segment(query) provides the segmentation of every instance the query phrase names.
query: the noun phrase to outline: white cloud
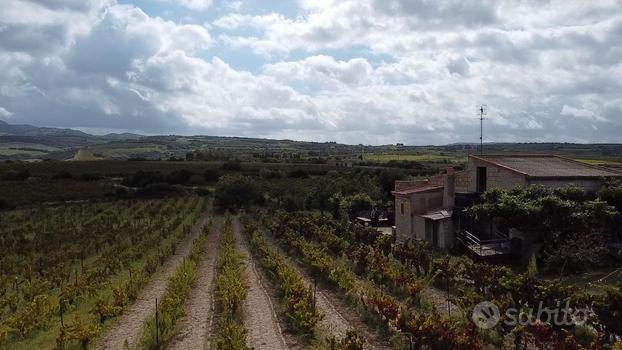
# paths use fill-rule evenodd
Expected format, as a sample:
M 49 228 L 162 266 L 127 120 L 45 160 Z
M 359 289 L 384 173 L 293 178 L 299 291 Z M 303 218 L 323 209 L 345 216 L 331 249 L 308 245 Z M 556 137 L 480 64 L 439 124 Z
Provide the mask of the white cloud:
M 211 0 L 157 0 L 159 1 L 176 3 L 182 6 L 192 10 L 201 11 L 206 10 L 210 7 L 212 6 L 213 1 Z
M 13 114 L 13 113 L 4 108 L 0 106 L 0 117 L 3 118 L 8 118 L 12 116 Z
M 294 62 L 281 62 L 264 66 L 264 73 L 285 82 L 301 81 L 312 84 L 316 83 L 325 88 L 331 89 L 338 88 L 339 84 L 352 85 L 358 85 L 363 84 L 369 79 L 373 69 L 369 62 L 363 58 L 357 58 L 347 61 L 338 61 L 329 56 L 322 55 L 318 56 L 312 56 L 300 61 Z
M 0 14 L 0 73 L 0 105 L 11 109 L 13 119 L 28 123 L 101 129 L 141 130 L 151 133 L 202 133 L 338 141 L 354 143 L 446 143 L 477 140 L 479 129 L 474 107 L 481 102 L 491 107 L 486 127 L 488 141 L 571 140 L 622 141 L 617 131 L 622 125 L 622 13 L 615 0 L 590 3 L 575 1 L 461 1 L 299 0 L 297 17 L 251 7 L 250 2 L 232 2 L 230 6 L 215 6 L 214 11 L 231 11 L 207 25 L 185 25 L 147 14 L 139 8 L 106 0 L 79 1 L 73 0 L 8 0 Z M 212 1 L 175 1 L 191 9 L 206 10 Z M 252 59 L 260 62 L 252 72 L 235 69 L 237 63 Z
M 582 118 L 590 120 L 599 120 L 603 121 L 605 119 L 600 116 L 593 110 L 586 108 L 577 108 L 564 104 L 561 111 L 560 110 L 560 115 L 576 117 L 577 118 Z M 597 106 L 591 105 L 592 109 Z

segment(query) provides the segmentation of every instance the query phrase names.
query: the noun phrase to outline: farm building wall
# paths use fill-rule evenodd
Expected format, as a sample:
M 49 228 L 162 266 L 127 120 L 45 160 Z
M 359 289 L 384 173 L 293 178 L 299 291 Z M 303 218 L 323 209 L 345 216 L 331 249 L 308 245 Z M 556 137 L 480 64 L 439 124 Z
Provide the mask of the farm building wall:
M 408 239 L 418 239 L 419 231 L 423 236 L 425 240 L 425 223 L 422 230 L 416 216 L 441 207 L 443 203 L 443 190 L 440 188 L 436 190 L 414 193 L 410 195 L 401 195 L 395 197 L 396 229 L 396 241 L 402 242 Z
M 486 189 L 499 188 L 512 188 L 518 186 L 526 186 L 527 184 L 526 176 L 493 164 L 473 158 L 469 158 L 467 167 L 468 177 L 468 192 L 477 192 L 477 168 L 482 167 L 486 168 Z
M 402 242 L 406 240 L 411 236 L 412 230 L 412 217 L 411 202 L 409 197 L 405 196 L 396 196 L 395 206 L 396 204 L 395 213 L 396 237 L 397 242 Z

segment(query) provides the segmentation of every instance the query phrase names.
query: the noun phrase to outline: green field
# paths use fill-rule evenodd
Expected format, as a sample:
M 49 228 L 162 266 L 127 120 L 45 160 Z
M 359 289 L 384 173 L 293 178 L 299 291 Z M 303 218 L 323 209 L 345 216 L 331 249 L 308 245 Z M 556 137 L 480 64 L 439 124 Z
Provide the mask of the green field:
M 386 162 L 394 160 L 395 161 L 416 161 L 423 162 L 436 161 L 453 160 L 456 158 L 447 155 L 433 154 L 366 154 L 363 158 L 367 161 L 371 161 Z
M 602 166 L 611 165 L 622 166 L 622 160 L 618 160 L 600 159 L 576 159 L 577 161 L 591 165 Z
M 7 156 L 24 155 L 28 155 L 37 156 L 45 154 L 43 151 L 27 150 L 12 148 L 0 148 L 0 155 Z
M 73 159 L 73 160 L 78 161 L 90 161 L 102 159 L 100 158 L 95 156 L 91 151 L 84 149 L 80 149 L 76 154 Z

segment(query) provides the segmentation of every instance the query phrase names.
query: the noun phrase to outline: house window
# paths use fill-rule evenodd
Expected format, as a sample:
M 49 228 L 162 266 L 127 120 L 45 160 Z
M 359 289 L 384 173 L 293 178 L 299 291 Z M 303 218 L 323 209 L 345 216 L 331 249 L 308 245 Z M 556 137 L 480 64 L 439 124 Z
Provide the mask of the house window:
M 404 215 L 404 203 L 400 203 L 400 211 L 401 215 Z

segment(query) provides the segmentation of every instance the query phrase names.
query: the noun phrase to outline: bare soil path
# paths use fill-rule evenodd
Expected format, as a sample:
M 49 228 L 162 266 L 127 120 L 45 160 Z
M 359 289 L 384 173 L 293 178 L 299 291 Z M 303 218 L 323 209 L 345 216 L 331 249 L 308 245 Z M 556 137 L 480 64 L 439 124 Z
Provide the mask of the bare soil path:
M 241 233 L 241 229 L 238 217 L 233 217 L 233 226 L 236 239 L 237 249 L 245 255 L 244 261 L 248 274 L 248 292 L 244 305 L 245 327 L 248 331 L 247 345 L 256 350 L 286 350 L 287 348 L 275 310 L 269 295 L 262 282 L 245 239 Z
M 189 255 L 194 239 L 198 237 L 202 230 L 209 220 L 210 214 L 204 212 L 192 229 L 190 234 L 184 238 L 177 248 L 175 253 L 156 271 L 147 284 L 139 294 L 137 300 L 120 316 L 115 321 L 110 330 L 97 341 L 94 349 L 101 350 L 121 350 L 126 348 L 133 349 L 137 347 L 143 329 L 145 320 L 155 312 L 155 299 L 161 299 L 165 292 L 167 282 L 183 261 L 185 257 Z
M 185 305 L 185 316 L 179 320 L 177 328 L 177 334 L 170 344 L 169 349 L 176 350 L 185 350 L 189 349 L 198 350 L 210 348 L 210 335 L 214 314 L 214 279 L 216 267 L 216 262 L 218 250 L 220 243 L 220 235 L 223 221 L 222 217 L 215 218 L 206 242 L 207 246 L 205 251 L 199 261 L 197 269 L 198 275 L 196 283 Z
M 433 286 L 430 286 L 423 290 L 423 295 L 424 299 L 433 305 L 440 314 L 453 317 L 464 317 L 464 313 L 463 310 L 452 302 L 448 300 L 447 293 Z

